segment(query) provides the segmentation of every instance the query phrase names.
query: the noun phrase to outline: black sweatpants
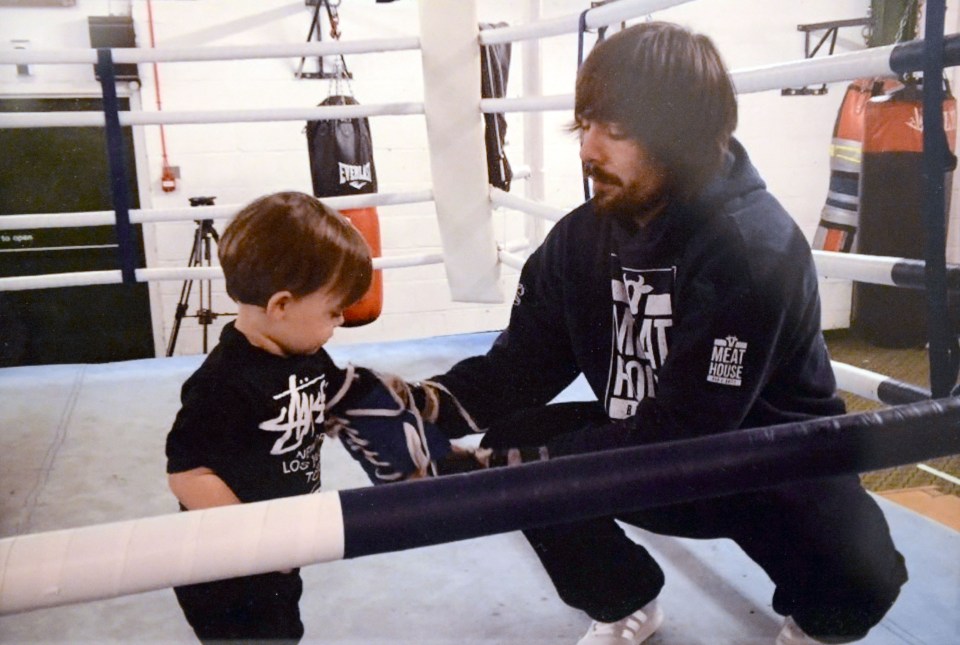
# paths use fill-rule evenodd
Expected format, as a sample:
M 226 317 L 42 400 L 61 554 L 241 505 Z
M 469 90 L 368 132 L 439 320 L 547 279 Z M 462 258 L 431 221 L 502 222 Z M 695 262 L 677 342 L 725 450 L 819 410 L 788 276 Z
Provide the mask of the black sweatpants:
M 246 642 L 297 643 L 303 636 L 304 628 L 300 619 L 299 602 L 302 592 L 302 582 L 298 569 L 288 573 L 276 572 L 184 586 L 174 588 L 175 594 L 187 620 L 200 640 L 205 643 L 242 640 Z
M 855 475 L 783 485 L 751 492 L 660 507 L 619 515 L 615 519 L 661 534 L 702 539 L 729 538 L 762 567 L 774 583 L 773 610 L 793 618 L 808 635 L 853 640 L 861 638 L 888 612 L 907 577 L 903 559 L 894 547 L 885 518 L 876 502 L 864 491 Z M 628 538 L 612 517 L 524 531 L 564 602 L 582 610 L 596 620 L 613 623 L 657 598 L 665 582 L 663 571 L 648 551 Z M 525 411 L 495 424 L 482 441 L 488 447 L 549 444 L 551 437 L 607 419 L 599 403 L 593 402 L 556 405 Z

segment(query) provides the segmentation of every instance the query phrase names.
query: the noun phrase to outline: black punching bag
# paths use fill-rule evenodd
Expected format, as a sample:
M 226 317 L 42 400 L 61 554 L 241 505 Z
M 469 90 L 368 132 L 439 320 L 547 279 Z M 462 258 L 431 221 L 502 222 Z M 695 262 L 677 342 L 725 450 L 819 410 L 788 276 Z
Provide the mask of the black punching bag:
M 377 192 L 376 172 L 373 157 L 373 148 L 368 119 L 364 118 L 338 119 L 308 121 L 306 129 L 310 164 L 314 195 L 318 197 L 325 197 L 364 194 Z M 320 106 L 346 105 L 358 105 L 357 100 L 350 96 L 334 95 L 326 98 Z
M 902 89 L 868 100 L 865 112 L 860 194 L 858 252 L 862 254 L 924 259 L 925 226 L 923 212 L 923 147 L 922 92 L 916 83 L 908 83 Z M 922 347 L 927 339 L 927 301 L 925 291 L 855 282 L 852 312 L 852 329 L 856 334 L 877 346 L 895 348 Z M 948 92 L 943 103 L 945 129 L 950 150 L 955 148 L 956 103 Z M 947 175 L 944 189 L 949 196 L 952 174 Z

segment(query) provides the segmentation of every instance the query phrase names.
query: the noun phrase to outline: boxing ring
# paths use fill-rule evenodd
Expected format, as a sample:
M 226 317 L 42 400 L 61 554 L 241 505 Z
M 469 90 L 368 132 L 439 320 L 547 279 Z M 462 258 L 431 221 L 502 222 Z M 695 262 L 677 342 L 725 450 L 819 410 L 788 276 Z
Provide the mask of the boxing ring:
M 151 359 L 120 364 L 5 368 L 0 373 L 4 489 L 20 478 L 34 482 L 21 508 L 4 520 L 0 551 L 0 619 L 0 640 L 25 640 L 53 612 L 95 634 L 98 615 L 128 612 L 132 632 L 144 625 L 162 641 L 189 638 L 167 586 L 327 562 L 305 570 L 304 623 L 323 642 L 574 642 L 587 620 L 560 604 L 516 530 L 823 475 L 870 471 L 960 452 L 960 401 L 949 396 L 957 376 L 950 373 L 946 316 L 931 315 L 931 391 L 856 367 L 833 362 L 841 389 L 891 406 L 881 410 L 535 464 L 372 488 L 337 446 L 328 446 L 324 474 L 337 489 L 311 496 L 177 514 L 164 482 L 162 439 L 176 410 L 178 387 L 203 357 Z M 434 183 L 429 191 L 328 199 L 336 209 L 434 202 L 445 252 L 377 258 L 374 267 L 388 270 L 443 262 L 455 298 L 481 302 L 496 301 L 500 266 L 519 268 L 536 237 L 497 242 L 489 221 L 492 208 L 508 209 L 535 220 L 556 221 L 564 210 L 485 185 L 479 113 L 570 110 L 573 95 L 480 100 L 473 77 L 464 73 L 463 92 L 476 100 L 451 110 L 437 91 L 451 70 L 424 63 L 424 103 L 271 110 L 141 113 L 112 110 L 94 114 L 1 114 L 0 127 L 103 126 L 109 138 L 118 125 L 322 119 L 393 114 L 423 115 L 428 126 Z M 488 46 L 607 26 L 681 3 L 676 0 L 625 0 L 562 19 L 477 32 L 475 22 L 458 24 L 441 0 L 421 0 L 422 38 L 176 51 L 118 49 L 111 52 L 0 52 L 0 64 L 96 63 L 107 95 L 117 63 L 273 57 L 420 49 L 426 62 L 443 46 L 427 33 L 459 34 Z M 681 612 L 693 595 L 702 610 L 663 630 L 665 642 L 714 642 L 718 631 L 736 642 L 769 642 L 778 624 L 768 605 L 770 583 L 731 546 L 643 535 L 666 564 L 671 581 L 664 600 Z M 867 643 L 946 643 L 960 635 L 960 536 L 886 502 L 882 505 L 913 574 L 901 599 Z M 960 35 L 937 39 L 943 31 L 943 3 L 929 2 L 926 41 L 780 65 L 731 71 L 739 94 L 917 70 L 939 77 L 943 66 L 960 64 Z M 117 224 L 121 246 L 118 270 L 0 279 L 0 290 L 220 277 L 219 268 L 134 268 L 124 250 L 123 228 L 135 223 L 229 218 L 240 204 L 158 210 L 125 208 L 119 187 L 115 211 L 46 215 L 26 214 L 0 217 L 0 230 Z M 931 230 L 928 240 L 935 251 L 923 261 L 815 252 L 820 275 L 929 291 L 932 312 L 945 311 L 946 290 L 960 288 L 960 267 L 945 264 L 942 233 Z M 494 334 L 333 347 L 334 358 L 421 379 L 490 346 Z M 116 496 L 58 476 L 54 468 L 65 459 L 101 465 L 136 454 L 155 471 L 131 474 L 146 492 L 117 517 L 97 510 L 96 495 Z M 45 525 L 44 506 L 75 503 L 65 527 Z M 942 169 L 929 174 L 930 210 L 944 212 Z M 118 432 L 113 412 L 134 402 L 130 431 Z M 576 381 L 560 398 L 593 398 L 584 382 Z M 926 128 L 942 119 L 933 83 Z M 48 441 L 42 449 L 20 449 L 34 431 Z M 473 612 L 468 635 L 449 617 Z M 463 124 L 458 138 L 449 138 L 445 120 Z M 411 634 L 407 613 L 423 620 Z M 374 598 L 379 621 L 363 607 Z

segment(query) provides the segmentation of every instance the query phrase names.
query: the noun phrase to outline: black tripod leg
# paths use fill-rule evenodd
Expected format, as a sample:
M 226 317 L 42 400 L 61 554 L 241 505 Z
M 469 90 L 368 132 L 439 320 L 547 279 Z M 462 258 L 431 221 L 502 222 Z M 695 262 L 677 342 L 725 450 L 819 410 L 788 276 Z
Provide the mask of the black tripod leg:
M 210 280 L 202 280 L 199 286 L 200 296 L 201 317 L 200 320 L 203 330 L 202 337 L 204 355 L 208 352 L 208 343 L 209 327 L 212 322 L 212 289 Z M 211 238 L 210 233 L 212 226 L 205 228 L 202 242 L 203 248 L 203 256 L 206 262 L 206 266 L 211 266 Z M 204 299 L 206 298 L 206 307 L 204 307 Z M 206 285 L 206 291 L 203 289 Z
M 175 314 L 173 326 L 167 348 L 166 357 L 173 356 L 175 349 L 182 321 L 186 314 L 188 308 L 190 295 L 192 290 L 193 280 L 188 279 L 184 281 Z M 193 244 L 188 262 L 188 267 L 200 266 L 200 250 L 201 232 L 199 227 L 195 233 Z

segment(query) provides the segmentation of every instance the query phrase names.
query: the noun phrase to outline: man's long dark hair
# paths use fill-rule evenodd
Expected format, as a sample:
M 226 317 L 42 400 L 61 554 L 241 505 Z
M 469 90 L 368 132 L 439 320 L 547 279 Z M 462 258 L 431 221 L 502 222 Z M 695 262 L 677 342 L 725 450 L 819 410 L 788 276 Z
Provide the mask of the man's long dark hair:
M 711 40 L 677 25 L 663 22 L 646 22 L 620 31 L 596 46 L 579 70 L 576 86 L 574 131 L 584 119 L 617 124 L 667 168 L 673 193 L 680 198 L 693 198 L 720 167 L 737 122 L 737 105 L 734 89 L 723 61 Z

